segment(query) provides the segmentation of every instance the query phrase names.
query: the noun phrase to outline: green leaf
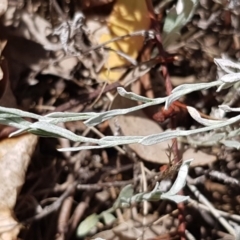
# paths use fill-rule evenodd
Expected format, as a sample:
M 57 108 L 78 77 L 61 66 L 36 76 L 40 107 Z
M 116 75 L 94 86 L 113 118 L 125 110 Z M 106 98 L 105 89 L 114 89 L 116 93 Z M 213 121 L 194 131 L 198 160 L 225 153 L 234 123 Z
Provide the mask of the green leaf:
M 128 198 L 129 200 L 133 195 L 134 192 L 133 187 L 130 183 L 129 185 L 128 185 L 124 187 L 123 188 L 120 193 L 118 197 L 113 205 L 113 208 L 118 208 L 120 205 L 122 201 L 127 203 L 128 202 Z
M 174 42 L 179 38 L 181 29 L 192 17 L 195 11 L 196 7 L 198 3 L 198 0 L 178 0 L 177 4 L 169 11 L 166 17 L 163 28 L 163 32 L 162 37 L 163 41 L 163 45 L 165 48 Z
M 99 216 L 98 215 L 94 213 L 95 214 L 93 214 L 89 216 L 83 221 L 80 224 L 77 229 L 77 237 L 83 237 L 87 235 L 91 230 L 93 228 L 96 226 L 99 220 Z
M 101 215 L 103 219 L 105 224 L 107 225 L 111 225 L 116 219 L 116 217 L 112 214 L 106 211 L 103 211 Z

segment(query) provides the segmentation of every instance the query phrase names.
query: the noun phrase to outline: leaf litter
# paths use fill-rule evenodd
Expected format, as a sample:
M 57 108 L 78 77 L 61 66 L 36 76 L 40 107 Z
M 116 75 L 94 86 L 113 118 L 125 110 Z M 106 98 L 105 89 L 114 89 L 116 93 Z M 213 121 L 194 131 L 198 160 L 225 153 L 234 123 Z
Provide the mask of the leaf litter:
M 177 5 L 172 1 L 153 1 L 163 32 L 162 36 L 167 55 L 159 59 L 154 43 L 146 32 L 150 27 L 151 15 L 148 8 L 149 1 L 139 1 L 135 6 L 125 5 L 130 1 L 103 1 L 85 0 L 80 3 L 63 1 L 39 1 L 25 2 L 9 0 L 8 5 L 1 1 L 0 10 L 2 15 L 0 27 L 1 51 L 1 77 L 5 82 L 0 87 L 2 92 L 1 107 L 12 107 L 44 116 L 51 113 L 65 111 L 74 113 L 83 112 L 87 113 L 107 111 L 112 104 L 112 109 L 136 106 L 147 99 L 139 98 L 136 102 L 115 94 L 116 87 L 137 84 L 132 96 L 157 97 L 166 97 L 164 77 L 157 67 L 172 59 L 168 64 L 169 73 L 175 87 L 189 82 L 207 84 L 223 76 L 220 70 L 235 71 L 239 57 L 238 16 L 238 8 L 231 8 L 232 4 L 209 1 L 179 1 Z M 27 134 L 10 139 L 6 137 L 17 129 L 1 126 L 0 165 L 1 188 L 0 233 L 2 239 L 16 239 L 18 234 L 21 239 L 77 239 L 76 235 L 78 226 L 91 215 L 104 213 L 100 219 L 95 218 L 89 233 L 85 230 L 85 238 L 122 239 L 135 239 L 140 236 L 145 239 L 179 239 L 179 210 L 172 201 L 145 202 L 107 212 L 111 208 L 124 187 L 131 183 L 136 194 L 151 194 L 157 185 L 166 192 L 171 188 L 181 165 L 175 163 L 175 154 L 171 157 L 165 152 L 168 147 L 174 152 L 174 147 L 170 141 L 150 146 L 140 145 L 118 146 L 108 148 L 59 153 L 56 149 L 74 147 L 94 147 L 65 139 L 41 138 Z M 190 201 L 185 204 L 184 212 L 186 224 L 186 232 L 197 239 L 234 238 L 233 228 L 239 223 L 239 183 L 239 152 L 228 146 L 239 146 L 237 125 L 225 129 L 224 135 L 216 129 L 205 136 L 203 132 L 188 138 L 180 137 L 178 146 L 183 162 L 188 159 L 195 158 L 189 170 L 188 187 L 184 187 L 184 195 L 196 200 L 199 198 L 191 191 L 193 182 L 200 192 L 201 211 Z M 173 118 L 179 130 L 197 129 L 201 124 L 212 124 L 211 119 L 204 120 L 191 111 L 192 117 L 196 116 L 200 123 L 195 122 L 185 110 L 168 117 L 165 122 L 159 124 L 153 121 L 152 113 L 162 110 L 161 106 L 122 115 L 96 126 L 85 126 L 83 122 L 59 123 L 56 129 L 73 130 L 75 134 L 94 139 L 116 134 L 123 137 L 130 135 L 144 136 L 169 129 Z M 223 80 L 227 80 L 219 89 L 224 89 L 217 93 L 211 88 L 183 96 L 175 90 L 175 94 L 182 103 L 214 117 L 214 107 L 226 104 L 232 111 L 224 117 L 232 117 L 233 110 L 238 108 L 238 90 L 237 83 L 230 83 L 225 71 Z M 219 220 L 219 226 L 216 226 L 216 210 L 226 221 Z M 109 32 L 101 38 L 94 33 L 104 29 Z M 102 81 L 117 82 L 105 86 Z M 221 140 L 228 133 L 232 133 L 227 140 Z M 226 145 L 219 148 L 219 141 Z M 202 231 L 196 231 L 196 223 Z M 3 58 L 9 63 L 6 68 Z M 224 88 L 231 87 L 228 93 Z M 105 196 L 102 200 L 97 194 Z M 96 22 L 97 30 L 92 27 Z M 227 102 L 226 93 L 231 101 Z M 145 49 L 146 56 L 141 57 Z M 130 35 L 137 31 L 137 36 Z M 40 126 L 36 121 L 33 126 Z M 213 64 L 216 57 L 217 65 Z

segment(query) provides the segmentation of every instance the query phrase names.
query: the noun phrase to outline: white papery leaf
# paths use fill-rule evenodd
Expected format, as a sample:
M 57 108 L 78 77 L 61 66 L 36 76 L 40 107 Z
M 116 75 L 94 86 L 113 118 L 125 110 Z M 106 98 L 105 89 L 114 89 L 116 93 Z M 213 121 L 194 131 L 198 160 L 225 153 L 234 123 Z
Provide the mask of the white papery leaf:
M 215 64 L 217 65 L 223 70 L 228 73 L 232 73 L 234 72 L 233 69 L 237 69 L 240 70 L 240 64 L 235 63 L 227 59 L 214 59 Z
M 178 175 L 174 183 L 169 191 L 165 193 L 164 194 L 165 198 L 167 196 L 171 196 L 175 195 L 184 187 L 186 183 L 186 179 L 188 174 L 188 171 L 190 164 L 193 160 L 194 159 L 188 159 L 190 160 L 185 160 L 182 164 L 178 172 Z

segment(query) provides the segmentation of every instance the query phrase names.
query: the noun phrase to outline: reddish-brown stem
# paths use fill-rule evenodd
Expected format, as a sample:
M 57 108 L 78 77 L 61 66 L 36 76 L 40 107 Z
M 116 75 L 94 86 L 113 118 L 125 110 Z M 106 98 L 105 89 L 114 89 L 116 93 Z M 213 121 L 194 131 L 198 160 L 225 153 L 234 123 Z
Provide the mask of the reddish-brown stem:
M 165 57 L 166 53 L 163 48 L 158 21 L 157 21 L 153 6 L 151 0 L 146 0 L 146 3 L 148 7 L 149 15 L 152 21 L 152 26 L 155 31 L 156 31 L 155 40 L 159 51 L 159 55 Z M 182 204 L 178 204 L 179 213 L 178 217 L 179 221 L 178 231 L 181 240 L 185 240 L 186 238 L 185 234 L 185 230 L 184 209 L 184 205 Z M 162 70 L 163 76 L 165 80 L 165 83 L 167 95 L 170 95 L 172 90 L 172 86 L 168 69 L 166 64 L 162 64 Z M 178 145 L 176 139 L 173 139 L 173 150 L 175 158 L 175 162 L 178 163 L 180 160 L 178 148 Z M 176 126 L 175 119 L 171 117 L 171 128 L 175 130 Z
M 163 108 L 159 111 L 153 115 L 153 119 L 158 122 L 163 122 L 167 119 L 171 118 L 177 115 L 177 114 L 187 112 L 187 106 L 184 104 L 178 101 L 176 101 L 172 103 L 167 110 Z M 218 120 L 220 119 L 214 118 L 203 113 L 199 111 L 198 112 L 202 118 L 204 118 L 214 120 Z

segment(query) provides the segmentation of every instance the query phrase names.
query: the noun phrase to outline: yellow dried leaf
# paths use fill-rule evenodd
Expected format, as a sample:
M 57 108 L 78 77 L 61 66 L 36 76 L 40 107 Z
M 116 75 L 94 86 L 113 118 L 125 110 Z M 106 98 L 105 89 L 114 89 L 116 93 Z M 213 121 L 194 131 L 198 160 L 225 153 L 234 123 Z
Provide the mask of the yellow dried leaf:
M 117 0 L 117 1 L 109 18 L 108 21 L 109 34 L 105 34 L 101 36 L 100 41 L 102 43 L 112 39 L 112 38 L 121 36 L 132 33 L 136 31 L 149 29 L 150 25 L 150 20 L 147 7 L 145 0 Z M 113 82 L 118 81 L 124 71 L 111 70 L 111 68 L 119 67 L 124 66 L 129 64 L 129 61 L 123 58 L 113 51 L 109 51 L 105 64 L 99 76 L 103 80 L 109 82 Z M 144 42 L 144 36 L 133 36 L 135 37 L 126 38 L 122 40 L 115 42 L 110 43 L 106 46 L 114 50 L 122 52 L 134 59 L 137 59 L 138 54 L 142 47 Z

